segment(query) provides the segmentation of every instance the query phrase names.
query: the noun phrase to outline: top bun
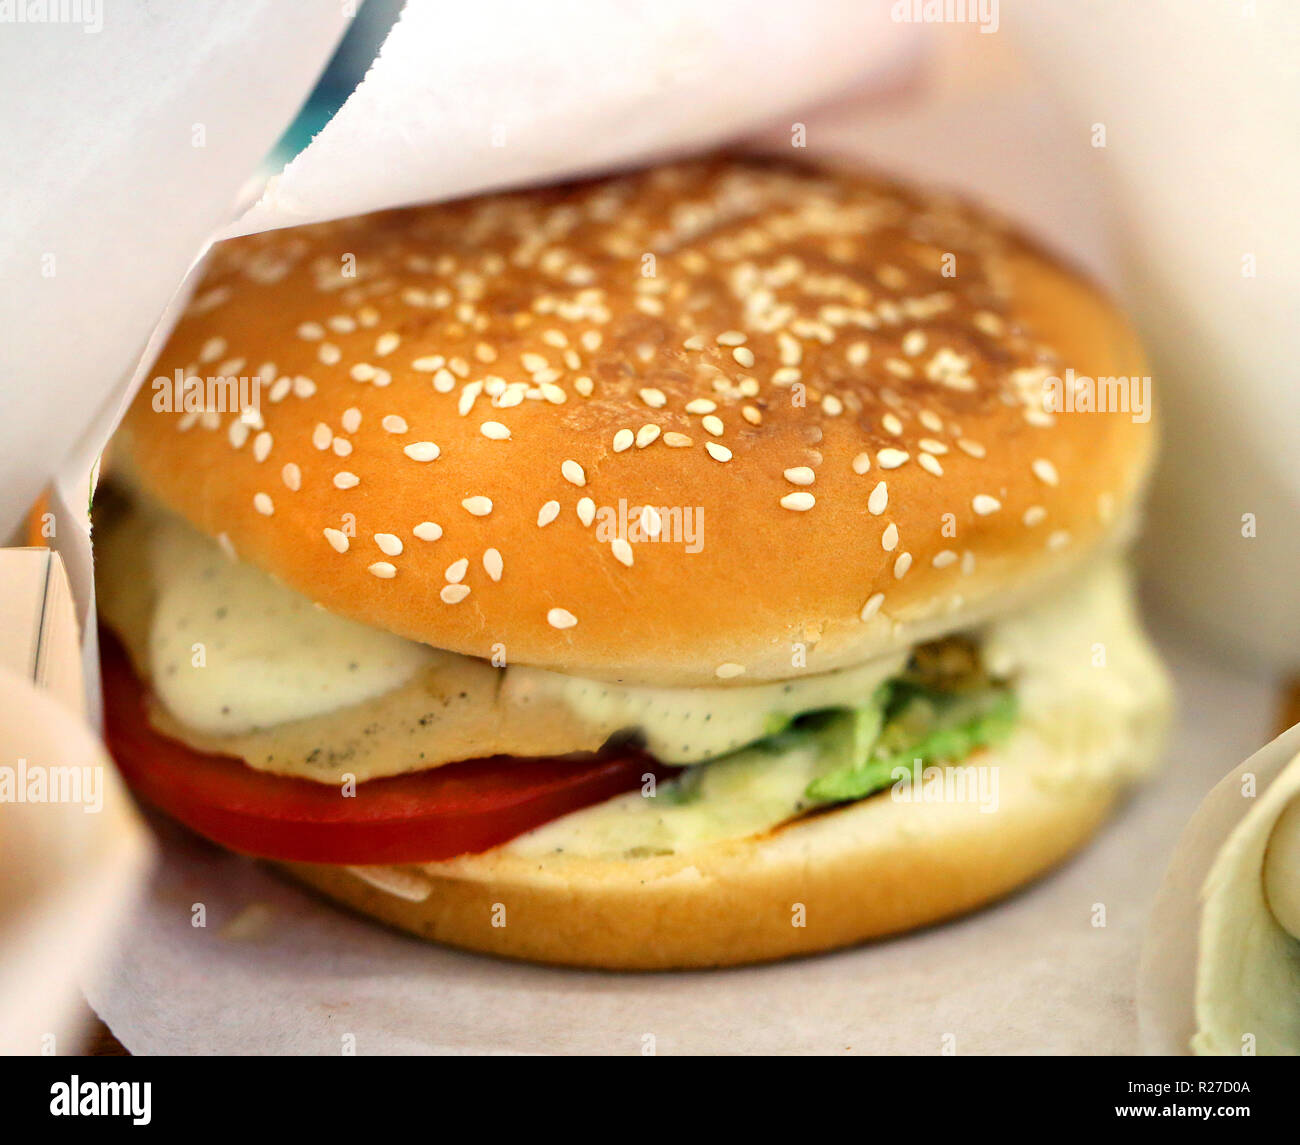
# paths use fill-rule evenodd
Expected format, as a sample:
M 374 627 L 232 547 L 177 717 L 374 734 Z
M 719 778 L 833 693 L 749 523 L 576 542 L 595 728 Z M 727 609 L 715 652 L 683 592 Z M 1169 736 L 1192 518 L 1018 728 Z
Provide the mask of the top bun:
M 596 181 L 401 210 L 230 240 L 213 249 L 206 276 L 123 423 L 133 478 L 154 498 L 327 609 L 451 651 L 610 679 L 679 685 L 772 679 L 854 663 L 1006 610 L 1125 531 L 1152 459 L 1152 425 L 1125 412 L 1050 412 L 1050 377 L 1141 377 L 1147 370 L 1131 330 L 1096 288 L 988 215 L 958 200 L 844 172 L 725 155 Z M 174 373 L 260 378 L 258 411 L 182 413 L 171 402 Z M 618 539 L 645 504 L 659 509 L 659 541 Z

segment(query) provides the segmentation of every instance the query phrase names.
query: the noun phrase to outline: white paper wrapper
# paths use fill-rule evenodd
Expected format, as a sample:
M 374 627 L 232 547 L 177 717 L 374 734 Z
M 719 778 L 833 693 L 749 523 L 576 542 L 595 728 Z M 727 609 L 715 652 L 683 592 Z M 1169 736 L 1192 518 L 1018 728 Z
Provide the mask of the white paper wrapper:
M 1258 751 L 1225 777 L 1206 797 L 1178 842 L 1150 919 L 1141 959 L 1139 1010 L 1144 1050 L 1158 1054 L 1217 1053 L 1300 1054 L 1300 943 L 1274 921 L 1265 898 L 1263 874 L 1264 853 L 1276 822 L 1287 805 L 1300 796 L 1300 724 Z M 1253 795 L 1245 795 L 1247 777 L 1253 777 Z

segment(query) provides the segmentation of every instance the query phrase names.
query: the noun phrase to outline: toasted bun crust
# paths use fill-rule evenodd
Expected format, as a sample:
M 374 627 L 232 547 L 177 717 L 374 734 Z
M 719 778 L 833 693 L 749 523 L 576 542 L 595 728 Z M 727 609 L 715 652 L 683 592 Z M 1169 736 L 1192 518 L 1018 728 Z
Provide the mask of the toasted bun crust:
M 773 833 L 667 857 L 606 861 L 547 854 L 545 864 L 503 848 L 445 863 L 375 872 L 379 880 L 394 879 L 399 890 L 428 895 L 418 901 L 378 888 L 343 866 L 282 864 L 296 879 L 367 915 L 437 942 L 525 960 L 614 969 L 658 969 L 734 965 L 818 952 L 914 928 L 969 911 L 1012 890 L 1059 862 L 1093 833 L 1117 795 L 1118 784 L 1095 777 L 1087 783 L 1047 784 L 1028 768 L 1001 767 L 997 813 L 983 813 L 975 803 L 899 803 L 886 794 L 794 823 Z
M 808 646 L 808 671 L 831 670 L 970 623 L 1086 558 L 1130 517 L 1152 456 L 1152 428 L 1123 413 L 1045 413 L 1047 376 L 1141 376 L 1147 371 L 1129 327 L 1093 287 L 973 207 L 871 178 L 724 156 L 595 182 L 381 214 L 234 240 L 215 249 L 206 279 L 155 366 L 156 377 L 259 375 L 264 383 L 251 429 L 233 413 L 160 412 L 170 394 L 146 385 L 119 435 L 147 492 L 329 610 L 459 653 L 488 657 L 502 644 L 509 659 L 588 676 L 680 685 L 789 677 L 792 643 Z M 619 543 L 603 525 L 622 502 L 636 521 L 642 506 L 699 509 L 682 543 Z M 470 563 L 462 586 L 448 586 L 446 569 L 462 557 Z M 539 512 L 555 502 L 559 516 L 539 526 Z M 661 514 L 666 539 L 682 518 Z

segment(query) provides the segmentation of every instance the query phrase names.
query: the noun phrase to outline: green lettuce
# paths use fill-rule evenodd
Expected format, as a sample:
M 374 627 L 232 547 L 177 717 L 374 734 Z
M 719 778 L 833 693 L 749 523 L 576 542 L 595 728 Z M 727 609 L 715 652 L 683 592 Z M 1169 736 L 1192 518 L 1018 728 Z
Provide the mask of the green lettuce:
M 1010 733 L 1018 716 L 1015 695 L 1007 686 L 991 686 L 968 692 L 939 692 L 900 679 L 883 685 L 869 704 L 849 712 L 841 712 L 824 732 L 826 771 L 808 786 L 807 797 L 821 803 L 859 800 L 886 788 L 896 781 L 898 769 L 912 770 L 933 763 L 962 761 L 979 748 L 1003 741 Z

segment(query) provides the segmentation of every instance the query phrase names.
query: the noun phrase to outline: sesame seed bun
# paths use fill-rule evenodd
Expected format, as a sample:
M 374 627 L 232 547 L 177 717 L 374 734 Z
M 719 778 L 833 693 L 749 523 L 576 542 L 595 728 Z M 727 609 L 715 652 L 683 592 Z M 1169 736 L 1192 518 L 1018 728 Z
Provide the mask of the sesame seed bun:
M 793 644 L 808 645 L 808 671 L 833 670 L 974 622 L 1084 561 L 1128 525 L 1152 457 L 1153 427 L 1122 413 L 1044 413 L 1042 390 L 1047 375 L 1142 376 L 1146 367 L 1130 329 L 1096 288 L 977 209 L 872 178 L 761 160 L 716 157 L 593 182 L 398 211 L 232 240 L 214 249 L 206 277 L 153 372 L 261 376 L 260 409 L 248 426 L 234 413 L 159 412 L 163 392 L 146 385 L 127 415 L 121 436 L 136 479 L 157 499 L 326 609 L 455 652 L 554 668 L 578 675 L 680 685 L 789 677 Z M 672 541 L 673 513 L 660 514 L 660 542 L 627 542 L 606 519 L 623 503 L 634 520 L 641 505 L 698 510 L 703 534 Z M 462 558 L 470 569 L 456 586 L 446 570 Z
M 744 964 L 824 951 L 912 929 L 970 911 L 1015 889 L 1063 860 L 1092 835 L 1116 800 L 1127 766 L 1064 783 L 1045 782 L 1042 769 L 1005 765 L 1001 753 L 987 753 L 975 762 L 1001 770 L 998 811 L 985 815 L 975 803 L 901 803 L 883 795 L 796 821 L 773 832 L 667 856 L 612 860 L 558 854 L 539 859 L 506 847 L 427 866 L 375 870 L 313 864 L 281 864 L 295 878 L 365 915 L 434 941 L 513 958 L 596 968 L 645 970 Z M 1125 765 L 1148 765 L 1159 735 L 1127 744 Z M 1043 760 L 1057 753 L 1037 746 Z

